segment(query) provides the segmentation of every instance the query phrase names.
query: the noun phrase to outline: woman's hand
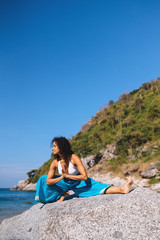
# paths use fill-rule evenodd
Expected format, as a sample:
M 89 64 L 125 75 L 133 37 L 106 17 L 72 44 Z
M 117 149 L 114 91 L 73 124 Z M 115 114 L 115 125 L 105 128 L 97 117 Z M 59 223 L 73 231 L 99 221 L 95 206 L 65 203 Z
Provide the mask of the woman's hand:
M 68 178 L 69 174 L 68 173 L 67 168 L 62 168 L 62 174 L 63 178 Z
M 62 166 L 62 174 L 63 178 L 67 178 L 68 174 L 69 176 L 67 168 L 65 165 L 63 168 Z
M 64 178 L 69 178 L 69 174 L 68 173 L 64 173 L 62 172 L 63 179 Z

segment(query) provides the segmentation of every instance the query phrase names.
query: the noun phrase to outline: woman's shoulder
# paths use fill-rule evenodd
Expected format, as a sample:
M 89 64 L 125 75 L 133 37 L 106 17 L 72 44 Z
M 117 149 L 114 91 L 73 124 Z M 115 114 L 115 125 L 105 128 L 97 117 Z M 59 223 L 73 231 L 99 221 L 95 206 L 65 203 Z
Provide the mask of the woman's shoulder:
M 56 158 L 52 161 L 51 165 L 52 167 L 57 168 L 58 166 L 58 159 Z
M 73 153 L 71 156 L 71 162 L 72 160 L 75 165 L 77 162 L 77 161 L 81 161 L 81 160 L 77 155 Z
M 71 159 L 74 159 L 78 157 L 76 154 L 72 153 L 71 155 Z

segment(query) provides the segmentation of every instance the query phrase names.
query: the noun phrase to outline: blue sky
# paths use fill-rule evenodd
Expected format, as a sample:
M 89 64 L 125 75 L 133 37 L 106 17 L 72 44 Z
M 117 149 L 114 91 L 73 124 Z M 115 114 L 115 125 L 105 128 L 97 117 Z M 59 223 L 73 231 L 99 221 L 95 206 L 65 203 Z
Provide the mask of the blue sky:
M 69 138 L 79 132 L 82 126 L 105 104 L 110 100 L 117 101 L 119 94 L 139 88 L 142 83 L 155 79 L 160 76 L 159 58 L 160 54 L 160 2 L 156 0 L 102 0 L 98 1 L 90 0 L 67 0 L 42 1 L 0 0 L 0 7 L 0 187 L 11 187 L 27 177 L 26 172 L 38 168 L 49 159 L 51 154 L 50 141 L 55 136 L 64 136 Z

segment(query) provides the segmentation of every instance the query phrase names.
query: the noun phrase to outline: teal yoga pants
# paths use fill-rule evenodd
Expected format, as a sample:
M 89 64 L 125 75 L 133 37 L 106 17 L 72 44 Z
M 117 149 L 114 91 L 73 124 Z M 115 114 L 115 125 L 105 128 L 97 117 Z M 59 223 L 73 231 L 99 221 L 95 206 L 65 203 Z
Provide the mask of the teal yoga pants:
M 81 180 L 81 181 L 65 179 L 65 178 L 54 184 L 50 186 L 46 185 L 47 175 L 42 175 L 39 179 L 36 186 L 36 193 L 35 200 L 43 203 L 54 202 L 58 200 L 66 191 L 72 190 L 78 198 L 79 197 L 88 197 L 97 195 L 102 194 L 104 194 L 106 189 L 113 185 L 114 184 L 107 185 L 109 184 L 104 184 L 96 181 L 91 178 L 88 178 L 87 181 Z M 54 178 L 60 177 L 56 175 L 55 174 Z

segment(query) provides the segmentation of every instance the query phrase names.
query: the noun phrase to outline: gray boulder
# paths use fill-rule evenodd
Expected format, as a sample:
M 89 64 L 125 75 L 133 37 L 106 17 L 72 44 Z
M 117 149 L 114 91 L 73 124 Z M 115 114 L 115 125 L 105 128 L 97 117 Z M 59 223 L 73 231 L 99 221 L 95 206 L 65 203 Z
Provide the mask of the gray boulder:
M 150 178 L 155 177 L 158 172 L 159 171 L 155 168 L 147 168 L 145 171 L 140 173 L 140 175 L 144 178 Z
M 88 169 L 94 166 L 95 164 L 95 156 L 94 155 L 90 155 L 90 156 L 83 158 L 81 158 L 83 164 L 86 169 Z
M 150 168 L 148 168 L 143 172 L 140 173 L 140 175 L 144 178 L 151 178 L 156 176 L 160 171 L 160 162 L 155 162 L 157 163 L 150 163 Z
M 87 240 L 92 239 L 104 240 L 105 239 L 110 240 L 114 239 L 129 240 L 140 240 L 159 239 L 160 233 L 160 194 L 149 189 L 139 187 L 127 194 L 113 194 L 103 195 L 86 198 L 75 198 L 59 203 L 52 203 L 44 205 L 40 203 L 35 205 L 28 210 L 21 214 L 12 218 L 4 220 L 0 225 L 0 240 L 49 240 L 79 240 L 83 239 Z

